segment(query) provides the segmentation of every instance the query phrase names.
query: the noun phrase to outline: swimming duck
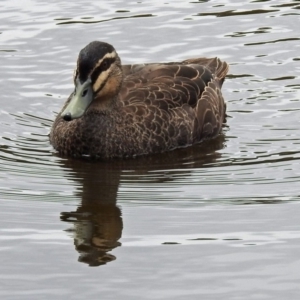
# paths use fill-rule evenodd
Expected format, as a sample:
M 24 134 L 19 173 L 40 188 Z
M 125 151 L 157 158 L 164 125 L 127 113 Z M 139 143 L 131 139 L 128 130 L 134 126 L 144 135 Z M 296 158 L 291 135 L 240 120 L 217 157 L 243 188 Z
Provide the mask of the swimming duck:
M 77 62 L 77 67 L 74 73 L 74 82 L 75 88 L 54 121 L 50 134 L 50 141 L 53 146 L 60 154 L 68 156 L 86 156 L 105 159 L 121 157 L 130 157 L 153 153 L 158 153 L 198 143 L 205 139 L 212 138 L 220 133 L 225 117 L 226 105 L 221 93 L 221 88 L 228 70 L 228 64 L 217 58 L 198 58 L 188 59 L 181 62 L 126 65 L 121 66 L 121 61 L 113 46 L 105 42 L 95 41 L 90 43 L 80 51 Z

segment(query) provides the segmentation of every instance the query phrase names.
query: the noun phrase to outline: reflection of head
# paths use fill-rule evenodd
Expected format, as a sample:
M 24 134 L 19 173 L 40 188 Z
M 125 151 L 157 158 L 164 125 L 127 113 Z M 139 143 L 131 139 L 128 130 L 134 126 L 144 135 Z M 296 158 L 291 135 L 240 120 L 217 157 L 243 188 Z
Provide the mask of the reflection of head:
M 94 203 L 91 205 L 80 206 L 76 212 L 65 212 L 61 214 L 61 220 L 74 223 L 74 242 L 76 249 L 80 254 L 79 261 L 89 264 L 91 266 L 98 266 L 106 263 L 110 261 L 115 260 L 115 256 L 108 253 L 106 253 L 121 245 L 118 241 L 121 237 L 123 226 L 120 209 L 114 205 L 104 205 Z

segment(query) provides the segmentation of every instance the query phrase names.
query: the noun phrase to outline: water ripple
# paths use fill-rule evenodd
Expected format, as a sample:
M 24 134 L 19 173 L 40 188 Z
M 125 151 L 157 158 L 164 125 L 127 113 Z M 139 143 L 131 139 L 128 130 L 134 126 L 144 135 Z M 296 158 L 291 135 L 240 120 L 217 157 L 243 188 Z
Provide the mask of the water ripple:
M 99 297 L 99 288 L 104 299 L 164 298 L 168 299 L 217 298 L 224 294 L 229 299 L 285 299 L 287 293 L 296 299 L 299 293 L 299 200 L 300 162 L 299 113 L 300 89 L 299 25 L 299 1 L 252 0 L 246 1 L 175 1 L 165 3 L 157 0 L 136 2 L 116 1 L 91 2 L 58 0 L 54 2 L 33 0 L 21 1 L 2 0 L 0 14 L 2 23 L 0 31 L 1 88 L 0 109 L 0 196 L 1 283 L 0 297 L 7 299 L 44 297 L 48 299 L 60 297 L 75 299 Z M 108 162 L 60 157 L 53 149 L 48 138 L 52 123 L 73 88 L 72 77 L 79 51 L 92 40 L 102 40 L 113 44 L 124 63 L 178 61 L 194 56 L 217 56 L 229 63 L 230 70 L 222 89 L 227 105 L 227 122 L 220 137 L 197 145 L 162 154 Z M 99 268 L 82 268 L 83 264 Z

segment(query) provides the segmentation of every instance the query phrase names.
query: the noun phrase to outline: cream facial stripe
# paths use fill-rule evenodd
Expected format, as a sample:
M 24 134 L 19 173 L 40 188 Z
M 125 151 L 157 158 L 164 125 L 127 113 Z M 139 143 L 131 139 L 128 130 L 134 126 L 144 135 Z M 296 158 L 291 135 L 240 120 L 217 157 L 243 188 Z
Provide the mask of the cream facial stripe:
M 103 71 L 97 76 L 96 80 L 93 85 L 93 90 L 96 94 L 105 84 L 106 80 L 107 80 L 110 68 L 107 68 L 109 69 Z M 96 69 L 100 66 L 104 60 L 111 60 L 116 58 L 117 56 L 116 52 L 115 51 L 111 53 L 107 53 L 103 58 L 99 60 L 94 68 L 89 75 L 90 77 Z
M 108 77 L 109 69 L 108 69 L 105 71 L 101 72 L 100 76 L 98 76 L 94 84 L 93 85 L 93 89 L 94 93 L 96 93 L 104 86 L 106 81 Z
M 99 60 L 93 69 L 90 73 L 89 76 L 93 73 L 96 68 L 100 66 L 102 62 L 106 59 L 115 59 L 117 56 L 116 52 L 114 51 L 110 53 L 107 53 L 103 58 Z

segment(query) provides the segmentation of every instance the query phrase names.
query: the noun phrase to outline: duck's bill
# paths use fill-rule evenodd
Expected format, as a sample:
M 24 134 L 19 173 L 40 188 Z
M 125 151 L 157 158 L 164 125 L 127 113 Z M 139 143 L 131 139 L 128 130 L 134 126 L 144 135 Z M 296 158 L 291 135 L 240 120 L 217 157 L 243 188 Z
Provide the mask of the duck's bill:
M 76 88 L 69 103 L 64 110 L 61 115 L 64 120 L 69 121 L 82 117 L 90 105 L 93 99 L 93 91 L 91 81 L 90 79 L 81 84 L 79 80 L 77 78 L 76 83 Z

